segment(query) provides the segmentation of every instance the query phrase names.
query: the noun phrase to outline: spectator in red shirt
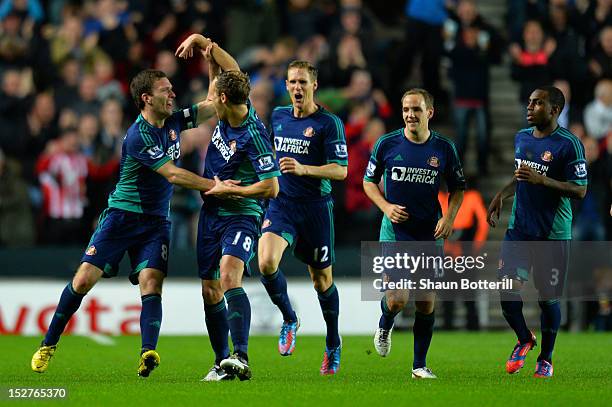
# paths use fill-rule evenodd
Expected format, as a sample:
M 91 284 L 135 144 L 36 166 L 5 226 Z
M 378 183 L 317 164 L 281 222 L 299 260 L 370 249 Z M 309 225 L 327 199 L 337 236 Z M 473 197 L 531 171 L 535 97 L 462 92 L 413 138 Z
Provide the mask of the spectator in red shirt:
M 85 181 L 88 176 L 97 179 L 103 179 L 112 175 L 116 172 L 119 162 L 115 159 L 102 166 L 95 166 L 79 149 L 79 135 L 76 129 L 70 128 L 64 131 L 57 140 L 49 142 L 45 151 L 38 160 L 36 167 L 43 195 L 42 227 L 40 237 L 41 243 L 53 244 L 82 243 L 86 229 L 82 222 L 86 200 L 86 192 Z
M 554 39 L 548 37 L 544 31 L 540 22 L 535 20 L 530 20 L 525 23 L 523 30 L 522 44 L 514 43 L 510 45 L 509 50 L 512 60 L 512 68 L 511 72 L 512 78 L 520 83 L 520 101 L 523 102 L 527 101 L 532 90 L 537 87 L 551 82 L 551 71 L 549 65 L 549 58 L 556 48 L 556 43 Z

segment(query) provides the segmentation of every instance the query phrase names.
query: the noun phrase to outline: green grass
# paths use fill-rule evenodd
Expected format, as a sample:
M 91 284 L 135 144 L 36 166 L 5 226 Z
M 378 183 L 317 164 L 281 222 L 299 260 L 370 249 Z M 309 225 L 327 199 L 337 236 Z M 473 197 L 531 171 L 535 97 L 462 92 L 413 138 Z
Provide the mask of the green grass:
M 82 337 L 64 337 L 47 373 L 37 374 L 30 371 L 29 364 L 40 338 L 0 337 L 0 348 L 3 352 L 0 361 L 0 405 L 27 405 L 25 401 L 7 401 L 7 387 L 67 387 L 68 399 L 56 401 L 62 405 L 191 405 L 195 403 L 200 406 L 235 405 L 254 406 L 294 405 L 323 406 L 349 405 L 354 406 L 419 405 L 504 405 L 522 403 L 530 405 L 610 405 L 612 397 L 612 334 L 578 334 L 560 333 L 555 354 L 555 377 L 551 379 L 536 379 L 532 376 L 538 349 L 528 355 L 526 366 L 520 374 L 511 376 L 504 372 L 504 363 L 513 345 L 512 335 L 508 333 L 435 333 L 428 357 L 428 365 L 440 378 L 434 381 L 414 381 L 409 376 L 412 358 L 412 335 L 394 333 L 392 354 L 383 359 L 374 353 L 371 337 L 345 336 L 341 371 L 334 377 L 321 377 L 318 372 L 323 350 L 323 338 L 302 336 L 298 338 L 296 353 L 290 357 L 279 357 L 276 348 L 276 337 L 252 337 L 250 347 L 250 358 L 254 378 L 249 382 L 201 383 L 199 378 L 210 369 L 213 358 L 207 337 L 161 337 L 159 349 L 161 366 L 147 379 L 137 378 L 136 373 L 139 337 L 118 337 L 114 346 L 104 346 Z

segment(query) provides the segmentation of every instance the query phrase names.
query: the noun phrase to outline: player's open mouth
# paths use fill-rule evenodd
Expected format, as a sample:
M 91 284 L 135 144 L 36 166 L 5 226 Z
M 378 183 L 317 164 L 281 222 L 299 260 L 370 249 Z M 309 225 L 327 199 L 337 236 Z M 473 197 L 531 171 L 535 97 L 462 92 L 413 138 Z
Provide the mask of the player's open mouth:
M 296 101 L 301 101 L 303 97 L 303 95 L 301 94 L 295 94 L 294 97 Z

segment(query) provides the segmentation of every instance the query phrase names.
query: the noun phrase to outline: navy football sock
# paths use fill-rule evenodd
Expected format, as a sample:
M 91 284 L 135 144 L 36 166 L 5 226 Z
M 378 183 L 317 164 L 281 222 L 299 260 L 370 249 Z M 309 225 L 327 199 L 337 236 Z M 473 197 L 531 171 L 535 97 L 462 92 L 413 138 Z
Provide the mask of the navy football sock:
M 73 314 L 78 310 L 83 299 L 86 294 L 80 294 L 75 292 L 70 282 L 64 289 L 62 293 L 48 330 L 44 339 L 44 344 L 48 346 L 57 344 L 65 328 Z
M 561 319 L 561 314 L 560 305 L 558 300 L 551 300 L 549 301 L 539 301 L 539 305 L 541 309 L 541 329 L 542 333 L 541 346 L 541 351 L 538 360 L 545 360 L 552 364 L 552 355 L 556 338 L 557 332 L 559 328 Z
M 522 311 L 523 304 L 520 292 L 516 291 L 501 291 L 500 294 L 502 312 L 509 325 L 515 332 L 520 343 L 524 344 L 531 340 L 531 333 L 527 327 Z
M 419 311 L 415 311 L 415 321 L 413 326 L 414 346 L 414 352 L 413 369 L 416 369 L 426 367 L 426 358 L 433 334 L 433 328 L 435 320 L 434 312 L 427 314 L 420 313 Z
M 333 282 L 332 285 L 324 292 L 318 292 L 318 297 L 320 305 L 327 328 L 326 345 L 329 350 L 337 347 L 340 345 L 340 338 L 338 330 L 339 302 L 338 290 Z
M 141 337 L 142 345 L 142 351 L 156 349 L 160 329 L 162 320 L 162 309 L 161 294 L 149 294 L 141 296 L 142 308 L 140 318 Z
M 227 311 L 224 298 L 219 303 L 210 305 L 205 303 L 204 306 L 206 327 L 207 327 L 209 337 L 213 350 L 215 353 L 215 364 L 219 365 L 221 361 L 230 355 L 228 340 L 229 327 L 227 319 Z
M 225 296 L 228 305 L 227 318 L 234 348 L 234 351 L 244 358 L 248 360 L 248 340 L 250 327 L 251 313 L 251 309 L 249 300 L 245 292 L 242 287 L 238 287 L 226 291 Z
M 382 314 L 379 321 L 379 327 L 386 330 L 390 330 L 394 324 L 394 320 L 396 316 L 401 310 L 394 312 L 389 309 L 386 300 L 386 296 L 383 296 L 380 302 Z
M 287 291 L 287 282 L 281 270 L 280 269 L 270 275 L 262 275 L 261 280 L 271 300 L 280 310 L 283 316 L 283 321 L 294 322 L 298 319 L 297 318 L 289 299 Z

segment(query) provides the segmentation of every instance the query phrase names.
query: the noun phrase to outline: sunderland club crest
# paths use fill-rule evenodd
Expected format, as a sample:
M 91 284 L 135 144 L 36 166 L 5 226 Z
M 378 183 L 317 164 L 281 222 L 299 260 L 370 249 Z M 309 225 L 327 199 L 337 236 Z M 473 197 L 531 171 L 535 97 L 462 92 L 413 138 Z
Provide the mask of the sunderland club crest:
M 309 126 L 303 131 L 303 135 L 306 137 L 313 137 L 315 134 L 315 132 L 313 128 Z
M 551 152 L 550 151 L 546 151 L 542 153 L 541 157 L 542 161 L 549 162 L 550 162 L 553 160 L 553 156 Z

